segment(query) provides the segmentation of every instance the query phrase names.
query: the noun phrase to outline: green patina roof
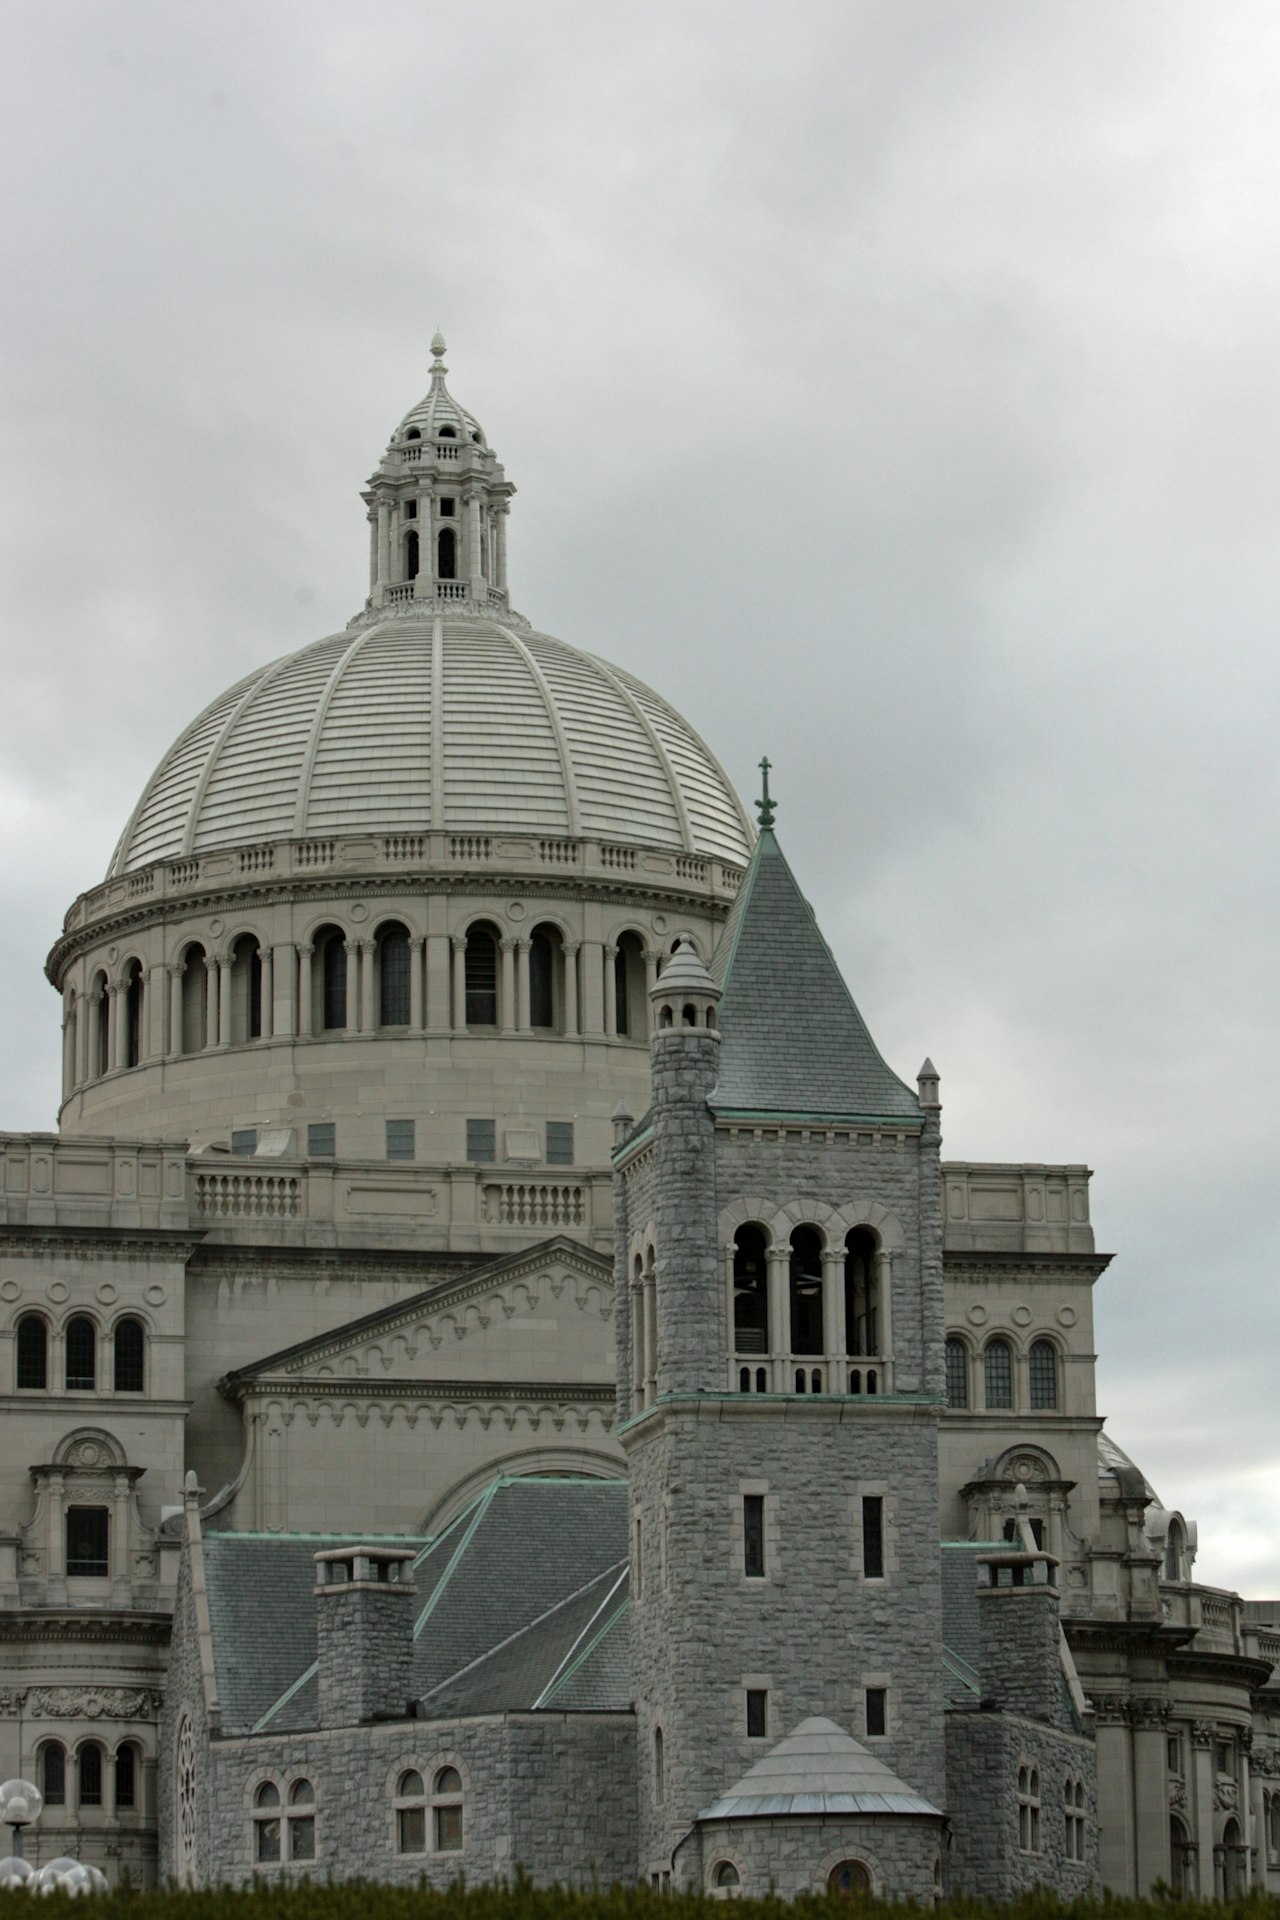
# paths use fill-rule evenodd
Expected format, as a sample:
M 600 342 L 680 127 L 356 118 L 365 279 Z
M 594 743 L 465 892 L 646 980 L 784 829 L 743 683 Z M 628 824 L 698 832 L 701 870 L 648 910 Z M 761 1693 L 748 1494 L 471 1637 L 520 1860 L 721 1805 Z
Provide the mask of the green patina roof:
M 709 1103 L 716 1112 L 839 1118 L 922 1119 L 917 1094 L 891 1071 L 877 1049 L 773 833 L 763 829 L 710 969 L 723 990 L 718 1017 L 722 1039 L 720 1079 Z

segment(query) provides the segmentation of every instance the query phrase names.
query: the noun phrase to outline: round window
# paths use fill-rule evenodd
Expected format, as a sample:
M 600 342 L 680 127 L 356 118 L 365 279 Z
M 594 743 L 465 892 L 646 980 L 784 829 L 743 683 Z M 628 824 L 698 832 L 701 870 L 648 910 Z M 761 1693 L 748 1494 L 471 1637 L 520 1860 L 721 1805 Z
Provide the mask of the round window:
M 837 1864 L 828 1877 L 828 1890 L 838 1896 L 847 1898 L 868 1895 L 871 1890 L 871 1882 L 868 1870 L 862 1862 L 855 1860 L 846 1860 Z

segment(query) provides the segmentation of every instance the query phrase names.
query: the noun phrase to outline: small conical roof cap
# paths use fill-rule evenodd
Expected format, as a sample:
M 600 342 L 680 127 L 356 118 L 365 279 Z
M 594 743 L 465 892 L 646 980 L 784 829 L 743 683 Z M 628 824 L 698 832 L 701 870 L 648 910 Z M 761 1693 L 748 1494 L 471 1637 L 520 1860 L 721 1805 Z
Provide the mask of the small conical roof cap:
M 696 1816 L 701 1821 L 803 1814 L 896 1814 L 942 1818 L 941 1811 L 897 1776 L 880 1758 L 829 1718 L 817 1716 L 806 1719 L 762 1756 L 728 1792 Z
M 690 942 L 684 940 L 667 962 L 652 991 L 653 996 L 675 997 L 687 993 L 697 994 L 718 1001 L 721 991 Z
M 487 442 L 479 422 L 452 397 L 445 383 L 446 368 L 443 357 L 447 347 L 442 333 L 437 331 L 431 342 L 432 362 L 430 387 L 423 399 L 405 416 L 393 437 L 393 445 L 409 437 L 435 438 L 445 426 L 452 429 L 454 437 L 486 446 Z

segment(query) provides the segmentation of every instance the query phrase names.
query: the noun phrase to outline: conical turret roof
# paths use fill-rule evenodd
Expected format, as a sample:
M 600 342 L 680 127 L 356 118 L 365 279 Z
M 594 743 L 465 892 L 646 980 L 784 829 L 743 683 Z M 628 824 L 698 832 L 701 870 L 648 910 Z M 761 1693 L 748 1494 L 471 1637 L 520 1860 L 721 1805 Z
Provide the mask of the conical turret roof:
M 715 1111 L 838 1119 L 921 1119 L 918 1094 L 895 1075 L 881 1057 L 771 828 L 761 828 L 752 859 L 713 959 L 710 971 L 723 988 L 718 1019 L 722 1036 L 721 1075 L 709 1102 Z
M 701 1821 L 807 1814 L 889 1814 L 942 1817 L 938 1809 L 898 1777 L 881 1759 L 830 1719 L 818 1715 L 805 1720 L 763 1755 L 735 1785 L 695 1817 Z

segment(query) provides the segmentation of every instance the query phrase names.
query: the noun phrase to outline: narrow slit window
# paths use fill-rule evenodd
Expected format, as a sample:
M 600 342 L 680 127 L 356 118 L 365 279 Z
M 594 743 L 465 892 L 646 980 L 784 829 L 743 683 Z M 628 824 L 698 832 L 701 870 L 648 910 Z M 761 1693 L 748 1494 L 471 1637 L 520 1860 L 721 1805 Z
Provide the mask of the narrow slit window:
M 746 1577 L 763 1579 L 766 1573 L 764 1496 L 759 1494 L 743 1495 L 743 1529 L 744 1573 Z
M 870 1687 L 865 1690 L 865 1719 L 867 1737 L 883 1737 L 887 1732 L 887 1690 L 882 1687 Z
M 748 1738 L 763 1739 L 768 1737 L 768 1692 L 764 1689 L 746 1689 L 746 1732 Z
M 862 1548 L 863 1574 L 865 1578 L 882 1578 L 884 1574 L 884 1533 L 883 1514 L 884 1502 L 882 1496 L 864 1496 L 862 1500 Z

